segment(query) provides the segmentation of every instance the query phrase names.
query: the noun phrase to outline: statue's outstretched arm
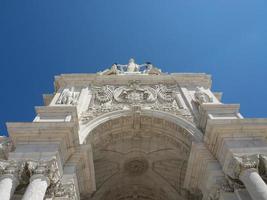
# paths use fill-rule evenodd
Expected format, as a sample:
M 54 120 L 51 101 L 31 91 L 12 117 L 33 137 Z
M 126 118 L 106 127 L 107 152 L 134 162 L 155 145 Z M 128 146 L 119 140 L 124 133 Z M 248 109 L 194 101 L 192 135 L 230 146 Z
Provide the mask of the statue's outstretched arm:
M 118 66 L 121 72 L 122 71 L 123 73 L 124 69 L 122 69 L 128 66 L 126 65 L 120 64 L 116 64 L 117 68 Z
M 119 64 L 115 64 L 119 67 L 127 67 L 127 65 Z

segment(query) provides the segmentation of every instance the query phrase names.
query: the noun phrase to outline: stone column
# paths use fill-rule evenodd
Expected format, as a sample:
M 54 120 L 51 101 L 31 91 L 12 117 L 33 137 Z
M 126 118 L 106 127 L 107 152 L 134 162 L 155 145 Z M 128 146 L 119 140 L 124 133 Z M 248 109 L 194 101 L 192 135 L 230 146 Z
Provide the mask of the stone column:
M 51 160 L 45 161 L 27 161 L 28 170 L 30 174 L 32 174 L 31 178 L 30 179 L 30 183 L 27 188 L 22 200 L 43 200 L 46 194 L 46 191 L 50 184 L 55 184 L 59 179 L 59 173 L 58 166 L 55 158 Z
M 227 171 L 229 172 L 228 175 L 233 178 L 231 179 L 233 180 L 237 180 L 239 179 L 244 184 L 246 189 L 250 195 L 253 200 L 267 200 L 267 187 L 265 183 L 261 177 L 258 172 L 259 162 L 259 156 L 258 154 L 254 154 L 252 155 L 241 155 L 243 156 L 235 155 L 233 156 L 232 165 L 230 164 Z
M 0 177 L 0 199 L 3 200 L 10 200 L 13 195 L 16 188 L 19 182 L 15 175 L 9 174 L 7 174 Z
M 23 200 L 43 200 L 45 196 L 46 191 L 49 185 L 50 185 L 50 181 L 49 181 L 48 177 L 45 176 L 41 174 L 35 174 L 37 175 L 33 175 L 30 179 L 30 184 L 29 184 L 25 193 L 22 199 Z
M 253 168 L 251 168 L 242 171 L 239 176 L 240 180 L 243 182 L 246 187 L 247 190 L 251 196 L 254 200 L 267 200 L 267 187 L 265 183 L 262 179 L 260 175 L 258 173 L 257 169 Z
M 2 175 L 0 178 L 0 199 L 3 200 L 10 200 L 12 197 L 16 188 L 19 183 L 19 175 L 22 167 L 21 163 L 11 160 L 0 160 L 0 170 Z

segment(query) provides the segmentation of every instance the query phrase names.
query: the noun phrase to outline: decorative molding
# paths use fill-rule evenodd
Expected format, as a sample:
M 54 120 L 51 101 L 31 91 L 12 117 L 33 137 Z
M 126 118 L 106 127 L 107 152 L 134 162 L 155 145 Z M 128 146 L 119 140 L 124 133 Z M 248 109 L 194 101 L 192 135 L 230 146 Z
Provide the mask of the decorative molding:
M 182 106 L 181 105 L 182 98 L 177 95 L 179 92 L 177 85 L 166 85 L 162 84 L 156 85 L 141 85 L 139 81 L 129 81 L 129 85 L 117 86 L 107 85 L 100 87 L 93 86 L 92 89 L 93 98 L 87 110 L 80 115 L 80 120 L 82 124 L 86 124 L 94 118 L 106 113 L 119 110 L 130 110 L 134 106 L 139 106 L 143 109 L 150 110 L 154 110 L 168 112 L 175 115 L 180 116 L 190 121 L 193 121 L 193 117 L 188 109 Z

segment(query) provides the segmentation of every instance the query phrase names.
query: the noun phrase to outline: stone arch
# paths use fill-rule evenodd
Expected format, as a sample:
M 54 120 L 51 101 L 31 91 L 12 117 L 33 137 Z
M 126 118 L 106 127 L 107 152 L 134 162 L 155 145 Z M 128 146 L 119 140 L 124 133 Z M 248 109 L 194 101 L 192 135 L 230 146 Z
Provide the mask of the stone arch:
M 94 161 L 97 191 L 93 195 L 93 200 L 133 200 L 137 199 L 166 200 L 185 200 L 189 196 L 183 188 L 183 184 L 192 142 L 198 142 L 202 141 L 202 133 L 191 123 L 183 119 L 168 113 L 159 111 L 142 110 L 138 110 L 119 111 L 106 114 L 91 121 L 83 131 L 83 143 L 89 143 L 92 145 Z
M 191 133 L 192 139 L 192 141 L 199 142 L 203 141 L 203 133 L 191 122 L 183 118 L 173 114 L 167 112 L 150 110 L 141 110 L 141 115 L 148 116 L 156 116 L 160 118 L 162 118 L 174 123 L 179 126 L 187 130 L 190 135 Z M 92 130 L 104 123 L 110 120 L 126 116 L 134 115 L 132 110 L 125 110 L 123 111 L 115 111 L 104 114 L 90 121 L 83 129 L 79 135 L 80 135 L 80 143 L 85 143 L 85 142 L 87 138 L 90 134 Z

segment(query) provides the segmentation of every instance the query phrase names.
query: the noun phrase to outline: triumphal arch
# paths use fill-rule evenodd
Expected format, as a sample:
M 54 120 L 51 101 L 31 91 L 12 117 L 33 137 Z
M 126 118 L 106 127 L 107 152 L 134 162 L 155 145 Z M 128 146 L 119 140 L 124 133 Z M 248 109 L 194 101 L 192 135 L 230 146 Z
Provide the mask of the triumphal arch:
M 267 145 L 266 141 L 267 133 L 267 119 L 245 119 L 239 112 L 239 104 L 225 104 L 221 102 L 221 93 L 211 91 L 211 77 L 206 74 L 180 73 L 165 73 L 151 63 L 138 64 L 131 58 L 128 64 L 114 64 L 106 70 L 95 74 L 64 74 L 55 77 L 55 93 L 43 95 L 44 99 L 44 106 L 36 106 L 36 116 L 32 122 L 22 123 L 7 123 L 9 137 L 1 137 L 0 184 L 0 200 L 38 200 L 47 199 L 60 200 L 64 199 L 77 200 L 215 200 L 267 200 Z

